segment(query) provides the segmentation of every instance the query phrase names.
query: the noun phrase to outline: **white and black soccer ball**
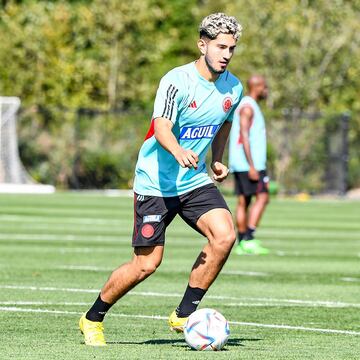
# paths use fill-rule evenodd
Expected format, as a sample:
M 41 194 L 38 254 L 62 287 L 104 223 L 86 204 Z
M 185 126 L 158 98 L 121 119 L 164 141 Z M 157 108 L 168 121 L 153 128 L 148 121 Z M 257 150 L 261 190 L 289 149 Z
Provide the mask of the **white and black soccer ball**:
M 223 315 L 214 309 L 205 308 L 196 311 L 190 315 L 184 327 L 185 340 L 190 347 L 196 350 L 203 351 L 217 351 L 222 349 L 227 342 L 230 334 L 229 326 L 228 322 Z

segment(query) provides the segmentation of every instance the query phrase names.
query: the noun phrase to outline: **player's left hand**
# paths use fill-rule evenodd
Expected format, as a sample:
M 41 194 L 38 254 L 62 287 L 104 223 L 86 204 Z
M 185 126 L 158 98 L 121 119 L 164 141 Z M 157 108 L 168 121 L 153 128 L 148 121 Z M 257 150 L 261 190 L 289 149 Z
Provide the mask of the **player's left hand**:
M 229 171 L 229 169 L 223 164 L 217 161 L 216 161 L 211 164 L 211 168 L 214 173 L 213 178 L 215 181 L 220 182 L 221 182 L 227 178 Z

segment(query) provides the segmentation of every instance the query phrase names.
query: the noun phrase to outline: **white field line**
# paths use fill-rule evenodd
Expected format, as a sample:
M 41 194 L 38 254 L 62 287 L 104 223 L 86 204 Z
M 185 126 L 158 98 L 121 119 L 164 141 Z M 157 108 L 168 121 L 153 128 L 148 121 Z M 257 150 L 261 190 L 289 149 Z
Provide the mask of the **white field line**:
M 114 225 L 121 226 L 124 222 L 127 223 L 131 222 L 134 220 L 129 221 L 125 219 L 119 219 L 113 220 L 109 219 L 89 218 L 82 218 L 66 217 L 66 216 L 59 218 L 54 218 L 54 219 L 46 217 L 38 216 L 28 216 L 6 215 L 0 215 L 0 221 L 6 221 L 6 222 L 10 221 L 24 223 L 28 222 L 32 224 L 37 222 L 41 224 L 45 224 L 44 223 L 53 225 L 54 224 L 72 224 L 76 225 L 80 224 L 89 225 Z
M 16 226 L 16 233 L 28 233 L 29 229 L 33 232 L 49 232 L 53 234 L 55 230 L 56 231 L 66 232 L 68 233 L 74 231 L 78 233 L 83 233 L 87 234 L 93 231 L 101 232 L 101 234 L 114 234 L 114 231 L 117 232 L 121 231 L 123 229 L 127 229 L 131 230 L 133 226 L 133 221 L 128 221 L 113 225 L 113 224 L 104 225 L 92 224 L 71 224 L 66 222 L 58 224 L 58 223 L 47 224 L 31 223 L 26 223 L 22 224 L 18 223 L 0 223 L 0 228 L 1 232 L 6 233 L 13 233 Z
M 19 240 L 30 241 L 34 240 L 39 241 L 85 241 L 89 242 L 94 241 L 104 241 L 121 242 L 125 242 L 121 239 L 125 236 L 120 235 L 118 236 L 98 235 L 94 236 L 86 235 L 64 234 L 56 234 L 58 235 L 50 234 L 0 234 L 0 240 Z M 126 236 L 127 239 L 131 238 Z M 130 243 L 131 240 L 127 240 Z
M 0 220 L 10 221 L 29 222 L 51 222 L 60 223 L 64 220 L 75 223 L 102 224 L 125 221 L 122 217 L 117 218 L 115 217 L 111 218 L 107 217 L 101 217 L 103 210 L 107 215 L 114 209 L 110 207 L 106 207 L 100 210 L 95 210 L 93 211 L 83 207 L 78 209 L 78 212 L 84 210 L 91 214 L 95 213 L 100 216 L 95 217 L 78 216 L 74 217 L 65 215 L 60 218 L 50 218 L 41 214 L 32 214 L 28 213 L 23 215 L 9 214 L 0 214 Z M 270 231 L 274 231 L 285 228 L 288 231 L 300 230 L 303 233 L 308 233 L 313 231 L 320 232 L 323 230 L 311 229 L 301 229 L 301 227 L 297 228 L 297 225 L 303 224 L 304 220 L 309 225 L 316 225 L 323 222 L 325 220 L 329 221 L 329 217 L 324 218 L 298 219 L 290 219 L 289 221 L 290 227 L 284 226 L 284 223 L 272 219 L 271 223 L 272 227 L 267 227 Z M 359 216 L 349 219 L 349 215 L 343 219 L 342 226 L 348 230 L 356 230 L 359 228 L 356 224 Z M 115 210 L 117 214 L 132 212 L 132 206 L 129 207 L 117 207 Z M 66 211 L 62 211 L 53 207 L 45 207 L 53 212 L 55 211 L 66 214 Z M 11 210 L 24 209 L 19 206 L 15 207 L 11 207 Z M 338 221 L 338 217 L 334 216 L 333 219 Z M 351 229 L 346 225 L 351 224 Z M 331 232 L 325 230 L 327 234 Z M 39 208 L 30 208 L 36 210 Z M 111 213 L 113 216 L 114 212 Z
M 1 221 L 8 222 L 19 222 L 22 224 L 27 223 L 31 223 L 33 228 L 40 229 L 45 229 L 62 228 L 66 225 L 72 224 L 75 225 L 91 225 L 95 226 L 102 225 L 108 226 L 110 225 L 120 227 L 130 224 L 133 222 L 127 218 L 119 217 L 119 219 L 93 218 L 77 218 L 64 216 L 64 217 L 54 219 L 40 216 L 32 216 L 4 215 L 0 215 L 0 229 L 1 227 Z M 268 236 L 292 236 L 296 231 L 296 236 L 308 238 L 310 236 L 336 237 L 337 231 L 331 231 L 312 229 L 306 230 L 287 228 L 282 225 L 281 229 L 269 227 L 261 230 L 262 234 Z M 358 238 L 358 229 L 352 229 L 346 233 L 348 237 L 354 237 Z M 34 223 L 40 223 L 37 225 Z
M 82 229 L 86 229 L 99 228 L 103 230 L 115 228 L 115 227 L 130 226 L 130 228 L 133 223 L 133 219 L 123 219 L 111 221 L 105 221 L 107 220 L 100 221 L 96 218 L 94 222 L 86 221 L 72 221 L 71 219 L 62 221 L 50 222 L 43 218 L 42 221 L 29 221 L 29 219 L 23 222 L 19 221 L 5 221 L 0 217 L 0 228 L 3 229 L 13 229 L 16 223 L 16 229 L 28 229 L 28 228 L 40 230 L 57 229 L 64 230 L 64 226 L 71 228 Z
M 52 249 L 55 250 L 54 252 L 64 253 L 62 254 L 69 253 L 100 253 L 98 252 L 105 253 L 111 253 L 113 254 L 119 251 L 119 247 L 108 247 L 104 248 L 96 247 L 72 247 L 70 248 L 64 248 Z
M 20 290 L 41 291 L 51 291 L 68 292 L 89 293 L 99 293 L 100 290 L 94 289 L 87 289 L 69 288 L 65 288 L 47 287 L 27 286 L 7 285 L 0 285 L 1 290 L 2 289 Z
M 234 270 L 224 270 L 223 272 L 222 270 L 220 274 L 229 275 L 235 275 L 252 276 L 266 276 L 270 275 L 269 273 L 261 272 L 246 271 Z
M 62 254 L 73 253 L 111 253 L 113 254 L 120 250 L 118 246 L 107 246 L 104 248 L 96 246 L 92 247 L 68 247 L 70 248 L 64 247 L 56 247 L 54 244 L 50 247 L 44 246 L 38 247 L 40 246 L 31 246 L 22 244 L 17 246 L 13 245 L 9 246 L 4 246 L 5 249 L 9 249 L 19 248 L 23 251 L 27 253 L 31 252 L 52 253 L 58 253 Z
M 315 328 L 311 328 L 300 326 L 269 324 L 255 323 L 247 322 L 229 321 L 230 324 L 235 325 L 254 327 L 271 328 L 276 329 L 297 330 L 317 332 L 337 334 L 353 335 L 360 336 L 360 332 L 346 330 L 330 329 Z M 40 313 L 56 314 L 75 315 L 81 315 L 81 312 L 67 311 L 59 310 L 37 309 L 28 308 L 6 307 L 0 307 L 0 311 L 9 312 L 17 312 Z M 133 318 L 137 318 L 159 320 L 166 320 L 169 318 L 165 316 L 153 315 L 145 315 L 137 314 L 133 315 L 127 314 L 111 314 L 110 316 L 114 317 Z
M 0 305 L 11 305 L 22 306 L 27 305 L 34 306 L 32 305 L 47 306 L 86 306 L 93 305 L 89 302 L 57 302 L 37 301 L 0 301 Z
M 34 241 L 39 241 L 44 243 L 48 242 L 52 243 L 61 242 L 77 242 L 90 244 L 91 243 L 106 243 L 115 245 L 126 244 L 130 246 L 131 240 L 131 236 L 126 234 L 112 235 L 102 235 L 58 234 L 12 234 L 0 233 L 0 241 L 12 242 L 12 240 L 16 241 L 20 241 L 24 243 Z M 204 238 L 198 237 L 195 236 L 187 241 L 182 239 L 189 238 L 189 235 L 180 236 L 170 236 L 168 242 L 178 246 L 184 245 L 187 246 L 191 244 L 201 244 L 205 242 Z M 275 251 L 272 255 L 279 256 L 292 256 L 307 257 L 312 255 L 305 252 L 292 251 Z M 352 248 L 353 244 L 349 241 L 347 245 L 342 242 L 342 249 L 345 245 Z M 279 241 L 270 240 L 273 244 Z M 317 256 L 321 256 L 321 254 L 317 254 Z
M 360 278 L 348 277 L 343 277 L 339 279 L 346 282 L 359 282 L 360 280 Z
M 93 302 L 65 302 L 31 301 L 0 301 L 0 305 L 17 306 L 35 306 L 33 305 L 42 306 L 91 306 Z M 237 303 L 222 303 L 222 306 L 227 307 L 265 307 L 263 306 L 270 307 L 303 307 L 303 304 L 287 304 L 270 302 L 266 303 L 262 302 L 258 303 L 252 302 L 239 302 Z
M 312 305 L 292 303 L 274 302 L 244 302 L 228 303 L 224 302 L 226 303 L 222 303 L 222 306 L 227 307 L 279 307 L 283 308 L 298 307 L 319 307 L 344 308 L 344 306 L 336 306 L 330 305 L 332 306 L 316 305 Z
M 131 244 L 131 236 L 123 235 L 88 235 L 66 234 L 10 234 L 6 234 L 2 233 L 0 236 L 0 240 L 4 240 L 9 241 L 13 240 L 25 242 L 32 241 L 56 242 L 59 241 L 66 241 L 73 242 L 71 241 L 90 243 L 96 243 L 103 242 L 115 244 L 122 244 L 126 243 Z
M 66 228 L 79 230 L 87 232 L 95 229 L 104 233 L 104 237 L 108 233 L 113 233 L 113 230 L 119 230 L 127 227 L 130 231 L 132 227 L 132 221 L 122 221 L 124 222 L 117 221 L 106 223 L 106 221 L 97 224 L 96 222 L 91 223 L 83 222 L 85 223 L 79 222 L 79 223 L 67 221 L 60 223 L 49 223 L 49 225 L 36 225 L 30 221 L 28 225 L 34 230 L 47 230 L 51 231 L 55 230 L 62 230 Z M 261 232 L 262 236 L 270 237 L 270 241 L 274 244 L 282 243 L 282 237 L 290 237 L 294 235 L 294 231 L 289 231 L 289 235 L 284 229 L 277 231 L 272 231 L 269 229 L 262 229 Z M 325 231 L 306 233 L 296 230 L 296 237 L 307 238 L 315 236 L 334 241 L 338 238 L 337 233 L 333 231 L 328 234 Z M 342 246 L 349 246 L 354 240 L 358 240 L 358 230 L 354 230 L 353 233 L 347 233 L 346 239 L 343 239 Z M 4 233 L 2 234 L 7 236 L 7 238 L 17 240 L 16 235 L 28 235 L 24 234 Z M 20 226 L 17 230 L 26 230 L 26 226 Z M 0 221 L 0 229 L 8 229 L 8 226 L 2 226 Z M 30 234 L 33 235 L 42 235 L 52 236 L 55 234 L 43 234 Z M 181 236 L 173 234 L 168 237 L 181 237 Z M 186 236 L 191 236 L 186 231 Z M 70 228 L 69 225 L 73 225 Z M 334 239 L 330 238 L 334 236 Z M 98 225 L 103 225 L 102 227 Z
M 115 244 L 129 244 L 129 248 L 131 245 L 131 235 L 122 234 L 116 235 L 95 235 L 66 234 L 10 234 L 0 233 L 0 240 L 4 240 L 9 241 L 13 240 L 26 242 L 31 241 L 56 242 L 81 242 L 92 243 L 105 242 Z M 204 242 L 204 239 L 200 237 L 195 237 L 188 241 L 180 241 L 173 236 L 172 242 L 177 245 L 188 245 L 191 243 L 200 243 Z
M 61 247 L 39 247 L 26 245 L 26 253 L 57 253 L 61 254 L 74 253 L 109 253 L 113 254 L 118 252 L 121 249 L 117 246 L 101 248 L 96 246 L 92 247 L 71 247 L 67 248 Z M 91 240 L 87 237 L 87 243 L 98 243 L 104 240 L 108 243 L 120 245 L 123 244 L 130 244 L 130 237 L 118 236 L 115 241 L 111 240 L 107 237 L 103 239 Z M 282 257 L 289 256 L 308 257 L 314 254 L 304 253 L 296 251 L 275 251 L 273 255 Z M 85 239 L 64 239 L 62 234 L 55 239 L 36 239 L 44 242 L 48 241 L 51 242 L 55 240 L 54 242 L 61 241 L 72 241 L 85 242 Z M 220 274 L 229 275 L 239 275 L 252 276 L 252 275 L 243 273 L 240 271 L 229 271 L 225 270 Z M 189 245 L 191 241 L 181 241 L 173 239 L 171 243 L 178 245 Z M 191 242 L 196 244 L 201 243 L 205 240 L 194 238 Z M 265 276 L 269 275 L 268 273 L 254 272 L 254 276 Z M 23 249 L 20 251 L 25 251 L 23 245 L 11 245 L 11 248 L 18 248 Z M 99 268 L 98 271 L 108 271 L 114 269 L 106 268 Z M 5 247 L 5 250 L 9 250 L 9 246 L 5 246 L 0 243 L 0 247 Z M 96 269 L 74 269 L 73 270 L 93 270 L 96 271 Z M 62 270 L 71 270 L 70 266 L 68 269 L 64 267 Z M 360 254 L 356 254 L 351 256 L 360 257 Z M 24 242 L 30 241 L 31 239 L 21 240 Z M 322 256 L 320 253 L 315 256 Z M 351 280 L 342 280 L 345 281 L 353 281 Z M 1 234 L 0 239 L 1 241 Z
M 360 332 L 355 331 L 343 330 L 332 329 L 312 328 L 300 326 L 281 325 L 269 324 L 265 324 L 246 322 L 229 321 L 229 323 L 234 325 L 251 326 L 255 327 L 272 328 L 277 329 L 298 330 L 327 333 L 340 334 L 355 335 L 360 336 Z
M 272 223 L 272 224 L 266 227 L 261 229 L 261 233 L 270 236 L 277 236 L 281 234 L 283 236 L 294 236 L 294 235 L 302 237 L 309 236 L 316 236 L 320 235 L 322 237 L 328 236 L 333 237 L 337 236 L 335 235 L 340 233 L 344 236 L 343 229 L 335 230 L 334 231 L 328 230 L 324 230 L 313 228 L 306 230 L 300 229 L 301 225 L 299 222 L 299 226 L 285 226 L 287 225 L 276 227 L 276 223 Z M 355 228 L 351 226 L 354 222 L 350 222 L 351 229 L 346 228 L 346 236 L 358 236 L 358 232 L 359 230 L 357 226 Z M 306 225 L 310 227 L 312 226 L 316 227 L 316 225 L 312 225 L 311 223 Z
M 6 251 L 10 248 L 14 249 L 19 248 L 23 251 L 25 251 L 28 253 L 58 253 L 62 254 L 71 253 L 109 253 L 113 254 L 119 251 L 119 246 L 106 246 L 106 248 L 101 248 L 96 246 L 92 247 L 70 247 L 68 248 L 52 246 L 47 248 L 46 245 L 43 247 L 24 245 L 11 245 L 0 243 L 0 247 L 4 247 Z M 312 256 L 315 254 L 304 253 L 297 251 L 275 251 L 272 255 L 281 256 L 303 256 L 305 257 Z M 120 245 L 126 243 L 130 244 L 130 237 L 126 237 L 126 240 L 122 234 L 116 241 L 111 241 L 111 243 Z M 180 241 L 175 239 L 171 240 L 173 244 L 178 245 L 189 245 L 190 241 Z M 190 243 L 200 243 L 204 241 L 202 238 L 193 238 Z M 227 275 L 238 275 L 235 272 L 231 274 L 232 271 L 226 271 L 226 270 L 221 273 Z M 89 242 L 98 243 L 100 240 L 95 241 L 87 241 Z M 65 239 L 59 238 L 58 237 L 57 241 L 62 241 Z M 360 257 L 360 254 L 356 254 L 351 256 Z M 320 253 L 315 256 L 321 256 L 324 255 Z M 253 275 L 256 276 L 266 276 L 264 275 Z M 28 239 L 23 242 L 30 241 L 30 239 Z M 47 241 L 47 240 L 42 239 L 43 242 Z M 79 242 L 85 242 L 83 239 Z M 48 241 L 52 241 L 50 238 Z M 73 241 L 77 241 L 75 238 Z M 61 237 L 64 235 L 59 235 Z
M 112 267 L 101 267 L 89 265 L 61 265 L 53 268 L 53 269 L 60 270 L 67 270 L 86 271 L 112 271 L 116 268 Z
M 291 304 L 312 306 L 335 307 L 333 308 L 342 307 L 352 307 L 359 308 L 360 304 L 358 303 L 337 302 L 329 301 L 308 300 L 290 299 L 266 298 L 246 297 L 238 298 L 240 297 L 223 296 L 211 295 L 207 295 L 207 299 L 222 300 L 228 300 L 237 301 L 241 302 L 245 300 L 252 301 L 276 303 L 285 304 Z M 0 285 L 0 289 L 24 290 L 39 291 L 53 291 L 66 292 L 89 293 L 99 293 L 100 290 L 94 289 L 65 288 L 49 287 L 26 286 L 10 285 Z M 130 291 L 128 295 L 138 296 L 153 297 L 175 297 L 179 298 L 184 295 L 180 293 L 168 293 L 150 292 Z
M 111 271 L 115 269 L 111 267 L 101 267 L 90 265 L 61 265 L 56 267 L 55 268 L 55 269 L 66 270 L 70 270 L 89 271 Z M 221 274 L 228 275 L 232 275 L 253 276 L 267 276 L 270 274 L 262 272 L 242 271 L 236 271 L 238 270 L 230 271 L 232 270 L 226 271 L 226 270 L 221 272 Z

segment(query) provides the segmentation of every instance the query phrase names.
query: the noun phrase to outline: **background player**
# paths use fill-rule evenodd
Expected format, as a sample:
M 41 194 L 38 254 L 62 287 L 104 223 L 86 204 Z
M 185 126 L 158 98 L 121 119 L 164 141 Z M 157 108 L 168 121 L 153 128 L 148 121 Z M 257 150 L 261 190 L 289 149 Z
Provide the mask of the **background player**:
M 226 70 L 234 52 L 241 28 L 236 19 L 220 13 L 207 16 L 201 23 L 198 44 L 201 55 L 197 61 L 171 70 L 161 80 L 155 100 L 153 116 L 150 129 L 140 150 L 135 172 L 134 193 L 135 220 L 133 238 L 134 255 L 131 261 L 121 266 L 112 273 L 91 309 L 81 317 L 79 325 L 87 345 L 106 346 L 102 322 L 106 313 L 114 303 L 140 282 L 153 273 L 160 264 L 163 256 L 166 227 L 170 224 L 174 217 L 178 214 L 192 227 L 207 237 L 208 241 L 196 260 L 191 272 L 188 286 L 178 307 L 171 315 L 169 321 L 171 328 L 181 332 L 188 316 L 194 311 L 226 261 L 235 240 L 235 235 L 232 217 L 222 196 L 208 175 L 205 162 L 208 149 L 212 146 L 212 158 L 211 167 L 216 181 L 222 181 L 228 176 L 228 169 L 222 162 L 223 151 L 230 131 L 233 114 L 242 96 L 242 86 L 238 79 Z
M 242 98 L 234 117 L 230 138 L 229 159 L 230 170 L 234 173 L 235 187 L 235 192 L 238 197 L 236 213 L 236 221 L 238 233 L 238 244 L 235 249 L 236 254 L 266 254 L 270 251 L 263 247 L 259 240 L 255 239 L 255 230 L 260 221 L 262 215 L 269 200 L 268 189 L 268 185 L 269 179 L 266 173 L 266 136 L 265 121 L 260 108 L 257 102 L 267 98 L 268 92 L 266 80 L 262 76 L 256 75 L 252 75 L 248 81 L 248 85 L 249 95 Z M 253 194 L 256 198 L 254 204 L 249 208 Z

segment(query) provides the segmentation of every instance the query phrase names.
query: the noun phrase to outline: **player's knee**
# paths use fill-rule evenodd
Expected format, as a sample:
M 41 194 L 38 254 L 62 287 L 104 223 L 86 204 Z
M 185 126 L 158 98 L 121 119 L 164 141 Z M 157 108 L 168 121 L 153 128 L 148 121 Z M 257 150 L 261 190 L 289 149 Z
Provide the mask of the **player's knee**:
M 134 268 L 137 273 L 140 280 L 143 280 L 155 272 L 161 262 L 161 259 L 153 258 L 150 258 L 146 259 L 134 259 L 134 263 L 135 267 Z
M 140 278 L 145 278 L 149 276 L 155 272 L 157 268 L 158 267 L 151 265 L 153 264 L 146 264 L 140 268 Z
M 242 208 L 246 208 L 246 198 L 243 196 L 239 196 L 238 201 L 238 206 Z
M 161 261 L 156 259 L 149 259 L 145 261 L 142 261 L 139 267 L 139 271 L 140 275 L 141 278 L 145 278 L 149 276 L 155 272 L 159 265 L 160 265 Z
M 265 205 L 269 204 L 270 200 L 269 194 L 268 193 L 264 193 L 263 197 L 262 198 L 263 204 Z
M 248 208 L 250 204 L 252 199 L 252 195 L 248 195 L 244 197 L 245 201 L 244 199 L 245 203 L 245 207 L 246 209 Z
M 236 239 L 236 235 L 234 229 L 229 229 L 229 230 L 218 235 L 217 236 L 214 243 L 214 247 L 220 251 L 222 251 L 229 252 L 232 247 Z
M 265 200 L 265 205 L 268 205 L 270 202 L 270 197 L 268 193 Z
M 263 206 L 266 206 L 269 202 L 269 197 L 268 193 L 261 193 L 256 200 L 256 202 L 257 202 Z

